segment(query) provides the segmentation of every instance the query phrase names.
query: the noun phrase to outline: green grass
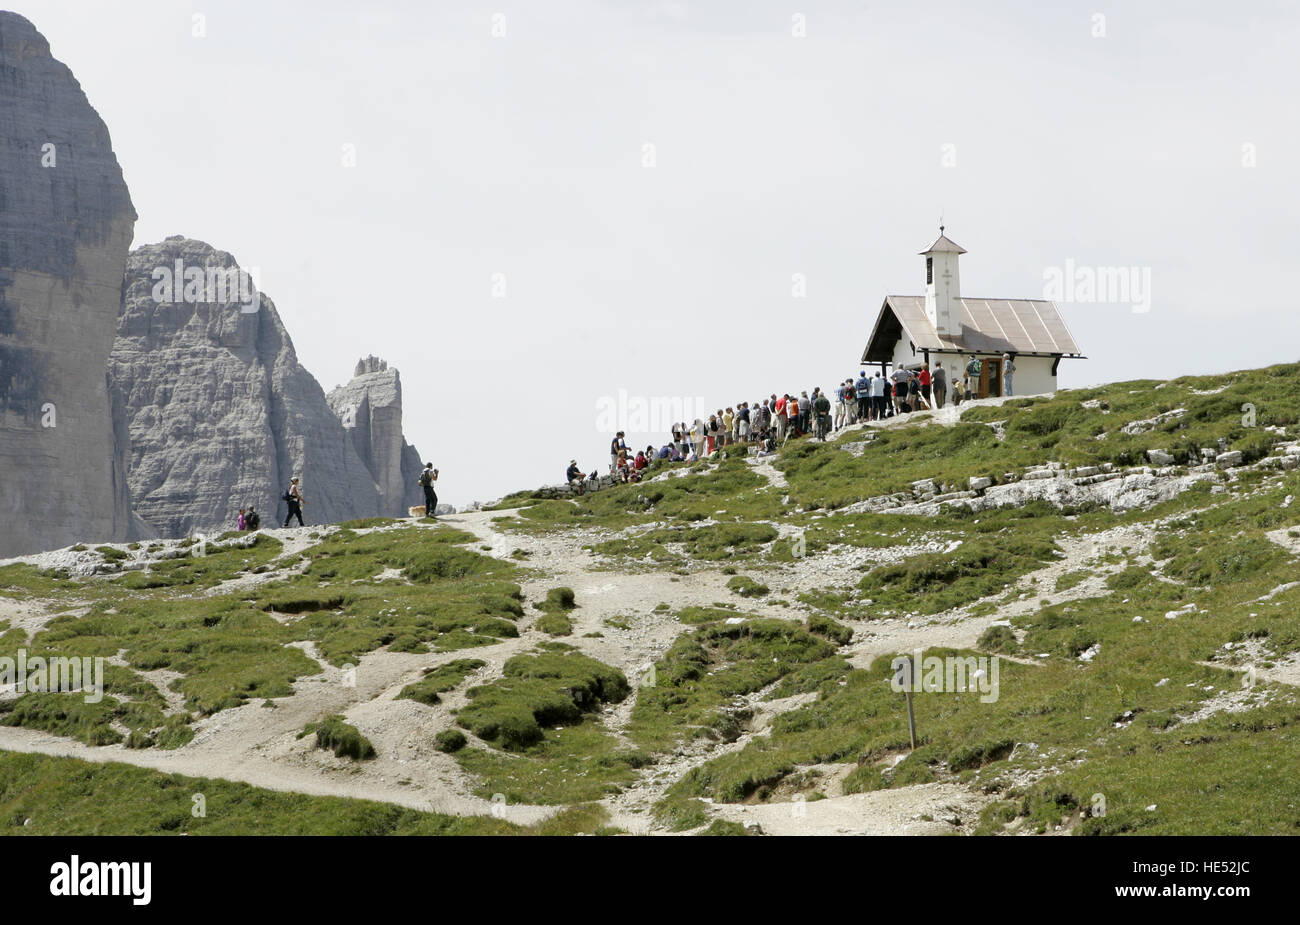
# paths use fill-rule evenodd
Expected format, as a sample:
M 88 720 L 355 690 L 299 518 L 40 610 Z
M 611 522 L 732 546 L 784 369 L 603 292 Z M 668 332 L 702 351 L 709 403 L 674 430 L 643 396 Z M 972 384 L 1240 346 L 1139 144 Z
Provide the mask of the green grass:
M 435 735 L 435 748 L 445 753 L 453 753 L 465 747 L 468 741 L 464 733 L 457 729 L 445 729 Z
M 1296 694 L 1262 682 L 1244 711 L 1189 723 L 1196 710 L 1238 691 L 1247 666 L 1265 671 L 1300 648 L 1300 589 L 1284 590 L 1300 563 L 1263 534 L 1300 529 L 1299 472 L 1244 473 L 1215 492 L 1205 484 L 1141 511 L 1058 510 L 1042 501 L 1011 509 L 916 516 L 842 511 L 848 504 L 934 478 L 943 490 L 1038 463 L 1141 465 L 1147 448 L 1165 449 L 1183 464 L 1220 441 L 1256 460 L 1281 438 L 1263 425 L 1300 425 L 1300 366 L 1283 366 L 1213 377 L 1119 384 L 966 410 L 958 427 L 908 425 L 881 430 L 855 457 L 840 447 L 863 440 L 859 429 L 830 444 L 792 440 L 773 461 L 789 482 L 790 504 L 741 458 L 651 469 L 690 472 L 555 502 L 528 492 L 507 500 L 499 529 L 542 536 L 583 529 L 606 569 L 666 572 L 686 590 L 701 572 L 726 574 L 730 595 L 759 598 L 796 619 L 763 619 L 707 597 L 678 611 L 678 636 L 634 691 L 621 671 L 553 641 L 507 661 L 502 676 L 471 689 L 451 728 L 430 743 L 454 756 L 484 798 L 583 806 L 628 786 L 652 760 L 698 738 L 732 743 L 752 728 L 758 701 L 783 701 L 769 731 L 673 780 L 655 815 L 672 828 L 703 828 L 711 822 L 700 799 L 758 801 L 819 793 L 826 781 L 811 765 L 845 764 L 849 792 L 948 780 L 991 796 L 980 831 L 1207 832 L 1291 831 L 1300 797 L 1292 780 Z M 472 533 L 374 518 L 341 527 L 291 558 L 269 537 L 248 548 L 209 539 L 207 552 L 81 580 L 16 564 L 0 567 L 0 595 L 43 605 L 56 615 L 36 633 L 0 624 L 0 653 L 122 655 L 99 705 L 68 695 L 29 694 L 0 708 L 0 721 L 78 739 L 138 747 L 177 747 L 192 737 L 192 719 L 255 700 L 269 706 L 322 667 L 297 646 L 306 643 L 336 667 L 373 652 L 459 652 L 517 636 L 526 610 L 519 583 L 540 573 L 482 554 Z M 866 669 L 851 667 L 842 646 L 882 629 L 861 620 L 944 613 L 960 606 L 993 618 L 1015 604 L 1010 626 L 989 626 L 966 656 L 1005 655 L 1033 663 L 1001 661 L 1001 696 L 990 704 L 971 694 L 917 695 L 920 748 L 909 751 L 903 696 L 890 690 L 888 656 Z M 1034 575 L 1057 562 L 1063 542 L 1134 524 L 1153 528 L 1149 563 L 1104 546 L 1065 574 Z M 460 658 L 427 672 L 399 695 L 428 704 L 464 684 L 483 661 Z M 787 581 L 799 557 L 835 551 L 888 560 L 828 581 L 804 568 L 795 587 Z M 531 626 L 544 633 L 573 634 L 573 590 L 553 588 Z M 142 672 L 172 671 L 185 708 L 176 713 Z M 600 716 L 630 696 L 636 697 L 624 734 L 613 735 Z M 1177 408 L 1186 412 L 1132 434 L 1123 427 Z M 1067 600 L 1091 574 L 1105 577 L 1094 597 Z M 1081 818 L 1095 792 L 1107 795 L 1107 815 Z M 635 630 L 636 603 L 604 626 Z M 270 582 L 248 590 L 222 584 L 264 572 Z M 110 567 L 125 564 L 125 553 L 108 546 L 98 552 Z M 1023 590 L 1040 594 L 1033 610 L 1019 614 Z M 1245 401 L 1257 405 L 1255 427 L 1241 419 Z
M 535 629 L 552 636 L 570 636 L 573 631 L 573 622 L 562 613 L 547 613 L 537 619 L 534 625 Z
M 303 732 L 308 733 L 315 732 L 317 748 L 333 751 L 337 757 L 347 757 L 356 760 L 368 760 L 376 757 L 376 752 L 371 742 L 359 733 L 356 727 L 348 724 L 341 715 L 331 715 L 317 723 L 309 725 Z
M 640 687 L 626 734 L 628 738 L 646 751 L 665 751 L 688 739 L 703 736 L 728 741 L 737 738 L 748 714 L 730 709 L 737 697 L 754 693 L 802 669 L 821 664 L 835 653 L 839 643 L 815 634 L 796 622 L 764 618 L 751 618 L 740 624 L 710 623 L 680 637 L 655 665 L 653 685 Z
M 877 567 L 864 576 L 858 586 L 863 595 L 872 599 L 879 607 L 923 613 L 938 613 L 1003 591 L 1017 579 L 1055 559 L 1057 547 L 1049 538 L 1004 533 L 998 535 L 968 539 L 952 552 L 919 554 L 897 563 Z
M 457 816 L 424 812 L 378 802 L 287 793 L 222 780 L 171 775 L 118 763 L 87 762 L 69 758 L 0 752 L 0 818 L 11 835 L 132 835 L 567 835 L 607 831 L 608 814 L 599 806 L 576 805 L 537 825 L 523 826 L 490 816 Z
M 481 780 L 475 792 L 488 798 L 502 793 L 509 802 L 566 803 L 598 799 L 629 783 L 645 760 L 639 752 L 626 748 L 610 735 L 593 714 L 605 704 L 622 702 L 631 692 L 624 674 L 561 643 L 544 643 L 534 652 L 512 657 L 504 665 L 502 678 L 468 691 L 469 703 L 455 714 L 457 723 L 496 748 L 464 748 L 456 752 L 457 762 Z
M 524 750 L 543 741 L 543 727 L 574 724 L 604 703 L 620 702 L 631 691 L 623 673 L 562 644 L 548 643 L 533 653 L 514 656 L 504 664 L 502 678 L 468 690 L 469 703 L 457 712 L 458 723 L 479 737 L 511 750 Z
M 757 597 L 766 595 L 771 591 L 767 586 L 747 576 L 737 575 L 727 581 L 727 588 L 742 597 Z
M 599 527 L 616 530 L 653 521 L 688 523 L 709 519 L 737 518 L 751 520 L 777 516 L 780 511 L 780 497 L 766 487 L 766 482 L 738 457 L 715 463 L 673 464 L 673 468 L 688 468 L 693 474 L 688 478 L 676 478 L 621 485 L 570 500 L 543 500 L 529 491 L 506 497 L 496 507 L 503 510 L 523 506 L 516 521 L 504 520 L 499 526 L 524 532 L 541 533 L 573 527 Z M 669 468 L 661 464 L 652 468 L 652 475 Z
M 574 624 L 566 614 L 577 606 L 573 590 L 566 587 L 557 587 L 549 590 L 545 599 L 536 606 L 545 614 L 537 620 L 534 625 L 537 630 L 553 636 L 567 636 L 572 634 Z
M 470 674 L 487 664 L 480 659 L 457 659 L 445 664 L 425 670 L 424 676 L 421 680 L 406 686 L 398 695 L 398 699 L 411 699 L 427 705 L 440 703 L 440 694 L 452 690 L 461 684 Z
M 577 606 L 573 590 L 566 587 L 559 587 L 548 590 L 545 600 L 537 605 L 540 610 L 549 613 L 561 613 L 573 609 Z
M 164 668 L 180 675 L 170 686 L 185 698 L 185 710 L 205 716 L 255 699 L 271 700 L 291 694 L 295 680 L 320 672 L 319 664 L 290 642 L 312 641 L 325 658 L 340 666 L 382 646 L 409 652 L 464 649 L 519 635 L 514 621 L 524 615 L 514 567 L 463 548 L 473 535 L 447 529 L 396 528 L 365 534 L 341 529 L 309 549 L 306 573 L 270 582 L 253 592 L 194 594 L 268 563 L 283 549 L 277 541 L 259 533 L 250 547 L 207 543 L 208 555 L 161 561 L 148 573 L 132 572 L 122 579 L 53 580 L 32 569 L 6 567 L 0 580 L 17 595 L 38 594 L 69 610 L 50 619 L 30 640 L 15 630 L 0 635 L 0 655 L 26 647 L 30 655 L 114 656 L 121 652 L 128 666 L 107 668 L 109 697 L 99 704 L 17 702 L 10 704 L 3 721 L 96 742 L 113 742 L 128 734 L 135 745 L 175 743 L 186 734 L 170 726 L 160 693 L 138 673 Z M 406 581 L 378 580 L 385 568 L 400 569 Z M 154 588 L 125 587 L 123 582 L 142 578 L 158 583 Z
M 583 716 L 572 725 L 542 730 L 542 737 L 520 752 L 467 747 L 456 752 L 454 756 L 461 766 L 480 780 L 474 794 L 489 799 L 500 793 L 507 803 L 523 803 L 559 805 L 596 800 L 620 791 L 633 781 L 647 760 L 641 752 L 624 747 L 591 716 Z
M 970 476 L 988 476 L 997 480 L 1007 471 L 1054 460 L 1071 467 L 1109 463 L 1121 466 L 1144 465 L 1147 449 L 1166 449 L 1180 462 L 1199 461 L 1199 448 L 1224 442 L 1229 449 L 1240 449 L 1248 462 L 1265 455 L 1276 437 L 1262 428 L 1268 425 L 1292 425 L 1300 420 L 1300 366 L 1289 364 L 1222 375 L 1178 378 L 1159 389 L 1154 381 L 1123 382 L 1089 389 L 1060 391 L 1053 399 L 1013 400 L 1000 407 L 974 407 L 964 412 L 961 423 L 953 427 L 911 425 L 880 430 L 868 451 L 857 457 L 840 451 L 834 445 L 800 441 L 780 454 L 776 466 L 786 474 L 794 502 L 805 507 L 838 508 L 870 496 L 908 491 L 913 481 L 931 478 L 955 488 L 965 488 Z M 1126 435 L 1123 427 L 1181 407 L 1186 411 L 1145 432 Z M 1003 420 L 1006 438 L 999 442 L 987 423 Z M 1254 427 L 1244 422 L 1243 407 L 1248 402 L 1256 407 Z M 1195 391 L 1225 387 L 1218 395 L 1195 395 Z M 1084 402 L 1098 402 L 1098 407 L 1084 408 Z M 843 439 L 859 439 L 855 431 Z
M 1300 494 L 1300 479 L 1289 473 L 1257 496 L 1224 497 L 1211 508 L 1192 511 L 1166 525 L 1152 551 L 1158 562 L 1112 575 L 1108 594 L 1039 608 L 1011 621 L 1026 637 L 1018 648 L 1011 627 L 992 627 L 979 639 L 979 650 L 1044 656 L 1039 666 L 1000 662 L 1000 698 L 987 704 L 974 694 L 920 694 L 914 697 L 921 747 L 909 753 L 904 698 L 889 688 L 890 659 L 881 657 L 867 671 L 813 664 L 804 669 L 817 695 L 815 702 L 775 718 L 770 735 L 693 769 L 674 785 L 656 809 L 657 819 L 675 829 L 703 824 L 699 797 L 725 801 L 765 799 L 800 778 L 801 768 L 830 761 L 857 765 L 843 782 L 847 792 L 954 779 L 1000 795 L 980 829 L 1049 831 L 1089 804 L 1092 793 L 1106 793 L 1111 809 L 1106 817 L 1084 819 L 1080 833 L 1230 833 L 1291 831 L 1297 825 L 1300 789 L 1282 756 L 1294 746 L 1300 714 L 1294 690 L 1262 683 L 1255 690 L 1254 709 L 1186 722 L 1208 700 L 1238 691 L 1243 663 L 1224 656 L 1224 644 L 1251 640 L 1275 657 L 1300 650 L 1300 589 L 1275 590 L 1293 580 L 1295 562 L 1261 536 L 1300 518 L 1279 503 L 1286 494 Z M 1040 785 L 1020 789 L 1012 772 L 1043 775 Z M 1213 582 L 1205 586 L 1161 581 L 1162 574 Z M 1099 653 L 1087 663 L 1077 656 L 1099 644 Z M 1196 664 L 1217 657 L 1223 669 Z

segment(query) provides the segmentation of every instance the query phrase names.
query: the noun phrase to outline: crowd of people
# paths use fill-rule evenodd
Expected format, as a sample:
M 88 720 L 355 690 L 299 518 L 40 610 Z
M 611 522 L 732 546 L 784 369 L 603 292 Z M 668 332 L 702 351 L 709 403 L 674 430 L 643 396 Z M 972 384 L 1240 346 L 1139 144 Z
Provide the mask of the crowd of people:
M 818 387 L 798 394 L 786 393 L 753 402 L 740 402 L 687 425 L 684 421 L 672 426 L 670 438 L 657 450 L 653 444 L 635 452 L 626 445 L 624 431 L 618 432 L 611 442 L 608 472 L 623 482 L 638 482 L 653 460 L 692 461 L 721 453 L 728 445 L 757 445 L 758 455 L 769 455 L 788 439 L 811 434 L 824 441 L 828 435 L 859 423 L 877 421 L 915 411 L 943 408 L 950 398 L 955 405 L 978 393 L 983 363 L 972 354 L 962 373 L 949 378 L 949 370 L 938 360 L 932 369 L 928 361 L 912 369 L 898 367 L 887 377 L 882 369 L 871 375 L 865 370 L 837 385 L 833 397 Z M 572 459 L 566 471 L 566 481 L 580 494 L 598 467 L 589 476 Z M 1002 355 L 1002 395 L 1011 395 L 1015 365 L 1010 355 Z

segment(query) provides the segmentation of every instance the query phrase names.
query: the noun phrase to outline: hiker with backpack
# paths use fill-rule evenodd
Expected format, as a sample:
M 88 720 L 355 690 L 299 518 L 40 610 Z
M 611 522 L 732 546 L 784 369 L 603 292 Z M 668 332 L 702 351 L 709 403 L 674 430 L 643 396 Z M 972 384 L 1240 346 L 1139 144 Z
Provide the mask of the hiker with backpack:
M 245 519 L 245 526 L 247 531 L 257 531 L 260 527 L 260 517 L 254 507 L 250 506 Z
M 864 422 L 869 419 L 870 407 L 870 381 L 865 370 L 861 370 L 858 378 L 853 385 L 853 395 L 857 404 L 857 419 Z
M 431 462 L 427 462 L 425 467 L 420 476 L 418 482 L 424 493 L 426 511 L 425 516 L 431 518 L 436 517 L 437 497 L 434 487 L 438 477 L 438 470 L 433 468 Z
M 1002 364 L 1003 372 L 1003 384 L 1002 396 L 1013 396 L 1013 375 L 1016 369 L 1014 362 L 1009 354 L 1003 354 L 1003 360 Z
M 300 490 L 298 477 L 292 477 L 290 486 L 282 496 L 288 507 L 288 512 L 283 526 L 288 527 L 292 519 L 296 516 L 300 527 L 305 525 L 302 513 L 302 508 L 305 503 L 305 499 Z
M 980 378 L 982 369 L 981 362 L 976 355 L 971 355 L 970 359 L 965 369 L 966 376 L 965 389 L 965 397 L 969 398 L 978 395 Z

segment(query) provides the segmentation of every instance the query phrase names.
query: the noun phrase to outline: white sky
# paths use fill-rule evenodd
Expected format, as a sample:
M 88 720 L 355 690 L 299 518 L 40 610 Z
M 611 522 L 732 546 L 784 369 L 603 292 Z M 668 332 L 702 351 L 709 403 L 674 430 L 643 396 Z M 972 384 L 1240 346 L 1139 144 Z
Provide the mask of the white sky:
M 923 292 L 922 250 L 936 235 L 941 210 L 951 237 L 964 246 L 962 290 L 967 296 L 1042 298 L 1045 268 L 1075 264 L 1150 268 L 1152 310 L 1086 303 L 1061 306 L 1089 361 L 1062 362 L 1061 385 L 1221 371 L 1297 359 L 1295 283 L 1300 12 L 1294 3 L 961 3 L 651 2 L 407 3 L 17 0 L 107 122 L 137 210 L 136 245 L 183 233 L 233 253 L 278 306 L 303 362 L 327 390 L 348 378 L 358 357 L 374 352 L 402 371 L 407 437 L 442 470 L 440 498 L 458 504 L 558 480 L 574 455 L 585 470 L 607 461 L 608 436 L 596 430 L 601 397 L 702 396 L 711 408 L 834 382 L 853 373 L 884 294 Z M 791 297 L 794 273 L 806 278 L 806 298 Z M 356 167 L 342 167 L 343 144 L 355 145 Z M 493 298 L 493 274 L 504 274 L 506 298 Z M 206 17 L 206 37 L 192 36 L 194 13 Z M 493 37 L 493 14 L 504 14 L 505 37 Z M 806 38 L 792 36 L 794 15 L 804 16 Z M 645 144 L 654 145 L 655 167 L 641 166 Z M 1105 37 L 1093 37 L 1096 12 L 1105 15 Z M 1257 166 L 1242 166 L 1247 143 Z

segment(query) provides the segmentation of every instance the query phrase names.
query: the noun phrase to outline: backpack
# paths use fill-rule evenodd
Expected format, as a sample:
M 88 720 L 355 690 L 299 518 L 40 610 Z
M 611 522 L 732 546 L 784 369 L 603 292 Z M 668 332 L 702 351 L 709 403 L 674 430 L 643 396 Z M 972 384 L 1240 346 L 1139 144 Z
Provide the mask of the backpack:
M 245 525 L 247 530 L 257 530 L 260 524 L 260 517 L 256 512 L 252 512 L 247 515 Z
M 418 483 L 421 487 L 428 488 L 431 484 L 431 475 L 430 470 L 425 469 L 420 476 Z
M 292 503 L 296 500 L 290 491 L 286 490 L 281 499 L 287 503 Z

